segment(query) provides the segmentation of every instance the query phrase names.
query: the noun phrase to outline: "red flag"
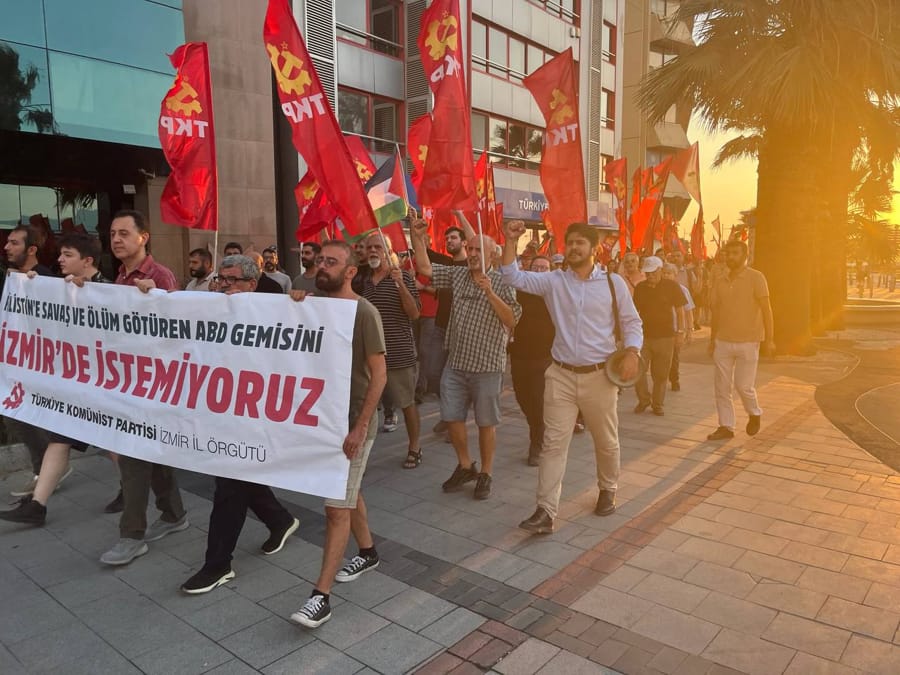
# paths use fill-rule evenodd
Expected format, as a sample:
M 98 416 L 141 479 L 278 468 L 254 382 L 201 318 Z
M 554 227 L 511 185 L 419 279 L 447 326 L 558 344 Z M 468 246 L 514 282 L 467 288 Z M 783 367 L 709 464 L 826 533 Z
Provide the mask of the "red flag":
M 203 42 L 191 42 L 178 47 L 169 58 L 176 71 L 175 81 L 161 103 L 158 132 L 162 149 L 172 170 L 162 193 L 160 205 L 162 221 L 176 225 L 205 230 L 217 230 L 217 175 L 211 90 L 207 44 Z
M 620 256 L 624 256 L 627 248 L 627 208 L 628 204 L 627 193 L 627 158 L 621 158 L 606 164 L 604 168 L 605 180 L 616 199 L 616 207 L 615 214 L 619 229 L 619 238 Z
M 706 259 L 707 255 L 704 233 L 703 210 L 701 206 L 691 232 L 691 254 L 696 264 Z
M 647 170 L 645 174 L 652 177 L 649 187 L 637 210 L 633 214 L 634 229 L 632 243 L 632 247 L 635 251 L 642 249 L 646 252 L 653 253 L 653 245 L 658 233 L 660 216 L 659 212 L 670 170 L 671 156 L 659 164 Z
M 382 235 L 391 242 L 391 246 L 394 252 L 397 253 L 408 251 L 409 247 L 405 234 L 402 221 L 397 221 L 381 228 Z
M 491 237 L 499 244 L 503 244 L 502 221 L 498 216 L 495 192 L 493 165 L 489 162 L 487 153 L 483 152 L 476 163 L 474 172 L 478 202 L 478 214 L 480 214 L 483 234 Z
M 717 244 L 721 246 L 722 237 L 722 233 L 720 219 L 718 215 L 712 222 L 712 225 L 714 229 L 718 236 Z
M 569 224 L 576 222 L 587 222 L 587 212 L 583 163 L 578 114 L 578 95 L 573 53 L 571 47 L 529 75 L 523 80 L 544 115 L 546 126 L 540 171 L 541 183 L 550 206 L 557 250 L 562 252 L 565 231 Z
M 698 204 L 702 204 L 700 187 L 699 148 L 697 141 L 693 145 L 679 152 L 673 156 L 671 167 L 671 172 L 684 186 L 687 191 Z
M 291 124 L 293 143 L 337 212 L 348 232 L 355 234 L 377 227 L 368 198 L 358 178 L 358 174 L 346 142 L 333 113 L 290 9 L 288 0 L 269 0 L 264 27 L 264 40 L 277 82 L 282 111 Z
M 463 44 L 458 0 L 434 0 L 429 8 L 423 12 L 418 43 L 423 67 L 434 96 L 434 106 L 428 144 L 428 154 L 418 195 L 419 203 L 439 208 L 474 210 L 477 202 L 473 172 L 469 106 L 465 83 Z
M 419 192 L 423 177 L 425 163 L 427 156 L 432 123 L 431 116 L 427 114 L 417 119 L 410 125 L 407 136 L 407 151 L 413 165 L 413 169 L 410 179 L 418 197 Z

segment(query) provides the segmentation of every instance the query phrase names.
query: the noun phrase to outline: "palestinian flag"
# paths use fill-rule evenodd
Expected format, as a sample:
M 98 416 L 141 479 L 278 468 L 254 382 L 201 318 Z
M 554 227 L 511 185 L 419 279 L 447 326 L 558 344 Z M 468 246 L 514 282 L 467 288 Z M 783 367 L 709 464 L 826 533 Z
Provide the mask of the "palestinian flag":
M 365 189 L 368 195 L 378 226 L 383 227 L 400 220 L 407 215 L 408 201 L 405 179 L 399 152 L 395 152 L 365 184 Z

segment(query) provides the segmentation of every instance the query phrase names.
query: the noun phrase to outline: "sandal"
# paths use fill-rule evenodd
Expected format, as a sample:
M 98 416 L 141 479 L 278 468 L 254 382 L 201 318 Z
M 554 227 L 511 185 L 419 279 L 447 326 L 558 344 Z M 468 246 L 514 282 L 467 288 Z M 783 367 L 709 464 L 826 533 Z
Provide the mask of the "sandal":
M 417 468 L 422 461 L 422 450 L 420 449 L 416 451 L 409 450 L 406 458 L 402 465 L 404 469 L 413 469 Z

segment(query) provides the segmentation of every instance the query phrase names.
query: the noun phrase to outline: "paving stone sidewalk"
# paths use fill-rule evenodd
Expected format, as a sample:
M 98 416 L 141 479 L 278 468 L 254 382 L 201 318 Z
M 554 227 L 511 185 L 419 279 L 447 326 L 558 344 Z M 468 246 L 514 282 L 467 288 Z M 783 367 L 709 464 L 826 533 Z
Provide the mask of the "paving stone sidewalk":
M 752 440 L 741 432 L 729 443 L 708 443 L 704 437 L 715 427 L 710 370 L 698 344 L 688 350 L 682 369 L 682 392 L 668 394 L 665 417 L 633 414 L 634 393 L 626 390 L 620 401 L 623 470 L 616 515 L 594 517 L 594 460 L 588 437 L 575 435 L 564 485 L 560 530 L 547 537 L 530 537 L 515 526 L 533 510 L 536 470 L 526 466 L 527 430 L 509 391 L 505 392 L 492 499 L 475 502 L 470 491 L 444 495 L 439 488 L 455 464 L 451 447 L 435 435 L 425 435 L 423 465 L 411 472 L 399 468 L 406 451 L 404 430 L 379 436 L 364 487 L 382 564 L 378 570 L 333 590 L 333 619 L 314 632 L 301 629 L 286 619 L 305 599 L 318 572 L 324 528 L 320 499 L 279 491 L 302 524 L 280 554 L 264 558 L 257 549 L 268 533 L 258 521 L 248 518 L 234 563 L 237 579 L 205 596 L 183 596 L 177 588 L 202 562 L 212 489 L 211 478 L 183 473 L 180 478 L 193 527 L 150 545 L 150 552 L 123 569 L 104 568 L 96 559 L 117 537 L 117 518 L 100 513 L 117 486 L 111 464 L 95 454 L 74 460 L 75 473 L 52 499 L 47 527 L 33 530 L 0 523 L 0 672 L 6 673 L 477 673 L 900 673 L 900 476 L 864 452 L 830 423 L 814 402 L 815 384 L 842 376 L 852 364 L 838 355 L 763 363 L 759 380 L 764 429 Z M 438 421 L 435 404 L 422 406 L 424 430 Z M 16 473 L 0 483 L 3 495 L 24 477 Z

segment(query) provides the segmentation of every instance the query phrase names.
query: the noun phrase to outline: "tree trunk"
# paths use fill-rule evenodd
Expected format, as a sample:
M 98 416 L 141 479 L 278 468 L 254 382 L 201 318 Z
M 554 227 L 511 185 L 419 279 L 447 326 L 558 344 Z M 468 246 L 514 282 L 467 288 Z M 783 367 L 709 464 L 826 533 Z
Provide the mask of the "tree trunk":
M 813 354 L 811 330 L 811 258 L 807 253 L 812 242 L 813 226 L 819 211 L 816 202 L 815 180 L 808 168 L 815 165 L 816 156 L 813 144 L 798 142 L 804 135 L 794 130 L 774 130 L 770 128 L 760 149 L 758 171 L 756 266 L 767 278 L 774 318 L 775 341 L 778 353 Z

